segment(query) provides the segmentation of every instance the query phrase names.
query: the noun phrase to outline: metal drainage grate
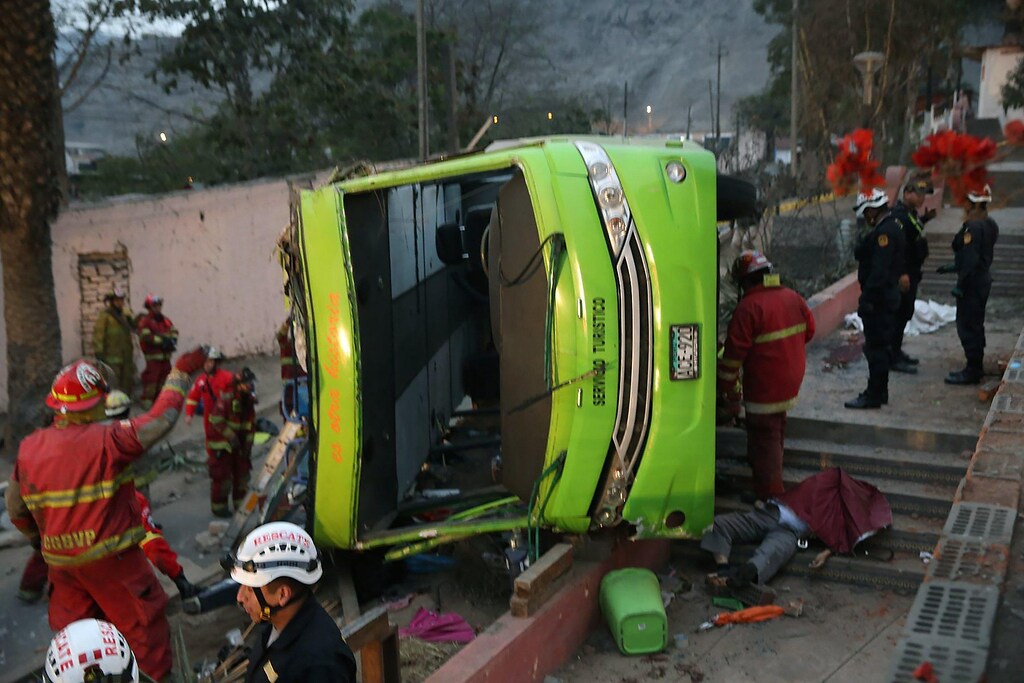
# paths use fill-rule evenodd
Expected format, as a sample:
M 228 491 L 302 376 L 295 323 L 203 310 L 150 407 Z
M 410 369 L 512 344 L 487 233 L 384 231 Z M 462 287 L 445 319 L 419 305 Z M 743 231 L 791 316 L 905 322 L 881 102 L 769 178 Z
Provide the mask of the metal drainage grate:
M 991 547 L 982 542 L 963 538 L 942 538 L 936 551 L 934 560 L 929 564 L 927 575 L 928 580 L 949 580 L 991 584 L 996 583 L 1000 577 L 995 570 L 1006 567 L 1006 556 L 1002 546 Z
M 993 409 L 997 411 L 1024 414 L 1024 404 L 1014 401 L 1012 397 L 1008 394 L 1000 394 L 993 402 Z
M 918 683 L 913 674 L 914 670 L 924 662 L 930 662 L 934 668 L 935 678 L 943 683 L 977 683 L 984 675 L 987 656 L 987 649 L 958 643 L 945 639 L 922 637 L 907 637 L 898 644 L 895 658 L 888 680 L 892 683 Z
M 991 639 L 992 628 L 999 599 L 998 589 L 994 586 L 978 586 L 959 582 L 933 581 L 921 585 L 908 617 L 905 632 L 908 637 L 929 637 L 948 638 L 962 645 L 988 646 Z
M 1010 544 L 1016 512 L 1010 508 L 976 503 L 957 503 L 952 506 L 943 531 L 943 536 L 958 536 L 995 543 Z

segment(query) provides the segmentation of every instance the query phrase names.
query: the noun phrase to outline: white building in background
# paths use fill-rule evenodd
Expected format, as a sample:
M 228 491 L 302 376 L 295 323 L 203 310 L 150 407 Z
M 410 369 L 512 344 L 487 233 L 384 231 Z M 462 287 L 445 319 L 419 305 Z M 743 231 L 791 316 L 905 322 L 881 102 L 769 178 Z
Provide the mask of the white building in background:
M 1008 120 L 1024 117 L 1024 109 L 1014 109 L 1004 111 L 1002 101 L 1001 90 L 1009 75 L 1017 66 L 1024 54 L 1024 47 L 1017 45 L 998 45 L 984 48 L 981 58 L 981 78 L 975 114 L 980 119 L 997 118 L 1002 125 Z

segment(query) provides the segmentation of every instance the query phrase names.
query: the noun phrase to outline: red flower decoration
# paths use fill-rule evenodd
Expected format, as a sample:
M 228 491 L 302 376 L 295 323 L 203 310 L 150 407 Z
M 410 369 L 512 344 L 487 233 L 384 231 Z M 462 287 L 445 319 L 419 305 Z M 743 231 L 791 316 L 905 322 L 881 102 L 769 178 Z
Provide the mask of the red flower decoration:
M 838 151 L 832 164 L 828 167 L 826 175 L 836 195 L 843 196 L 856 189 L 859 182 L 860 192 L 868 192 L 874 188 L 884 186 L 885 182 L 879 171 L 880 162 L 871 158 L 873 147 L 873 132 L 868 129 L 857 129 L 837 142 Z
M 1024 120 L 1017 119 L 1007 122 L 1004 128 L 1004 136 L 1007 143 L 1012 146 L 1024 146 Z
M 988 182 L 987 164 L 995 158 L 997 150 L 996 144 L 988 138 L 980 138 L 948 130 L 944 130 L 928 136 L 912 156 L 913 163 L 919 168 L 931 170 L 934 176 L 944 178 L 957 203 L 964 206 L 968 192 L 975 191 L 980 192 Z

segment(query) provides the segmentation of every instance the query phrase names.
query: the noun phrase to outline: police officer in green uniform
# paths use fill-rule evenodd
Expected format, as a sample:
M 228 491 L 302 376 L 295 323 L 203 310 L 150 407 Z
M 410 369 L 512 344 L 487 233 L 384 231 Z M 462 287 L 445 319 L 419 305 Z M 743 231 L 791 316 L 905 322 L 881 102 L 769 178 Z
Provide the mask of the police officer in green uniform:
M 983 376 L 983 361 L 986 342 L 984 326 L 986 305 L 990 293 L 992 281 L 990 270 L 999 229 L 995 221 L 988 216 L 987 208 L 992 199 L 991 188 L 987 184 L 982 191 L 967 193 L 968 205 L 965 222 L 952 241 L 955 260 L 954 264 L 940 267 L 937 271 L 941 273 L 956 272 L 957 282 L 951 293 L 956 300 L 956 318 L 957 330 L 966 358 L 966 367 L 962 370 L 950 373 L 945 379 L 945 383 L 956 385 L 979 384 Z
M 933 208 L 922 215 L 918 213 L 928 195 L 933 194 L 933 185 L 927 175 L 915 174 L 908 179 L 903 190 L 903 198 L 895 203 L 891 212 L 904 229 L 905 247 L 904 254 L 905 272 L 900 281 L 901 298 L 893 333 L 890 370 L 898 372 L 913 374 L 917 372 L 918 360 L 907 355 L 902 348 L 906 325 L 913 316 L 918 289 L 922 276 L 922 266 L 928 255 L 928 244 L 925 234 L 924 224 L 936 214 Z
M 858 312 L 864 326 L 864 344 L 863 351 L 869 365 L 869 377 L 867 389 L 855 398 L 844 404 L 847 409 L 876 409 L 888 402 L 888 378 L 893 330 L 900 301 L 899 279 L 904 273 L 904 231 L 897 219 L 889 212 L 887 193 L 880 189 L 875 189 L 870 192 L 859 194 L 855 204 L 857 218 L 863 217 L 870 228 L 855 247 L 855 256 L 858 261 L 858 279 L 861 289 Z

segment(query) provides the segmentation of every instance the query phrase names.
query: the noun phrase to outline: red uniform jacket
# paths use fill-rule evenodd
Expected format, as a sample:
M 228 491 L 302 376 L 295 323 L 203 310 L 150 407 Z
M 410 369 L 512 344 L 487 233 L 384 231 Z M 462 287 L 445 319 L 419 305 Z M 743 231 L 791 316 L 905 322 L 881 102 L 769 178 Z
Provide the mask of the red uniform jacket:
M 69 566 L 86 564 L 138 545 L 145 537 L 132 475 L 128 468 L 151 444 L 141 442 L 138 434 L 156 420 L 164 421 L 181 409 L 184 391 L 168 382 L 150 412 L 130 420 L 53 426 L 35 431 L 22 441 L 11 479 L 17 493 L 8 492 L 8 509 L 13 523 L 31 539 L 39 538 L 43 555 L 49 566 Z
M 210 412 L 209 421 L 209 436 L 206 444 L 208 449 L 239 452 L 248 454 L 251 450 L 254 437 L 255 401 L 251 393 L 230 385 L 227 391 L 221 393 Z
M 138 322 L 138 333 L 140 346 L 146 361 L 170 361 L 174 346 L 177 342 L 178 332 L 174 327 L 172 322 L 167 316 L 162 316 L 159 320 L 153 315 L 148 313 L 140 318 Z
M 813 337 L 815 329 L 813 317 L 805 301 L 799 294 L 785 287 L 758 285 L 748 290 L 740 300 L 729 324 L 724 354 L 718 365 L 718 392 L 727 392 L 734 387 L 741 367 L 744 398 L 747 412 L 765 414 L 785 412 L 795 405 L 805 371 L 806 359 L 805 346 Z
M 277 335 L 277 340 L 279 347 L 280 354 L 281 374 L 282 380 L 291 380 L 306 376 L 307 372 L 296 362 L 294 346 L 287 328 L 282 328 Z
M 140 509 L 141 522 L 146 534 L 140 544 L 150 562 L 169 578 L 174 579 L 181 575 L 183 569 L 177 560 L 177 556 L 153 521 L 149 502 L 142 493 L 136 491 L 136 499 Z
M 185 407 L 185 414 L 193 417 L 201 400 L 203 403 L 203 415 L 205 432 L 208 438 L 211 434 L 209 418 L 217 397 L 226 391 L 230 390 L 234 375 L 230 371 L 218 368 L 211 374 L 204 373 L 200 374 L 193 384 L 186 398 Z

